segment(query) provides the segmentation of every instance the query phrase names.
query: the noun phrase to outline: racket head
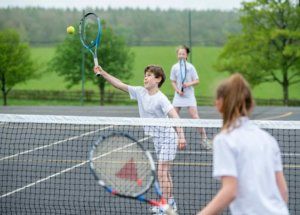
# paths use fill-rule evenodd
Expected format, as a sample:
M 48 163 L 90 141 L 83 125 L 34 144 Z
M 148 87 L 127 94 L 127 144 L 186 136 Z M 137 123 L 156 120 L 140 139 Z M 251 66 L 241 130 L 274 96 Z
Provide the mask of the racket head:
M 80 21 L 79 27 L 79 31 L 80 39 L 82 43 L 87 49 L 91 49 L 94 47 L 98 48 L 101 39 L 102 33 L 102 31 L 100 19 L 95 13 L 89 12 L 84 15 Z
M 182 85 L 181 91 L 183 92 L 184 89 L 183 84 L 185 82 L 187 70 L 186 69 L 186 62 L 184 58 L 180 58 L 179 61 L 180 69 L 180 73 L 181 77 Z
M 95 178 L 98 182 L 98 184 L 102 186 L 109 192 L 119 196 L 135 198 L 145 193 L 151 187 L 155 180 L 155 165 L 152 157 L 149 151 L 146 151 L 141 144 L 132 137 L 125 133 L 114 132 L 106 136 L 102 136 L 96 141 L 91 150 L 89 156 L 89 160 L 90 168 Z
M 186 76 L 186 63 L 185 59 L 181 58 L 179 61 L 180 65 L 180 70 L 182 81 L 182 83 L 184 83 Z

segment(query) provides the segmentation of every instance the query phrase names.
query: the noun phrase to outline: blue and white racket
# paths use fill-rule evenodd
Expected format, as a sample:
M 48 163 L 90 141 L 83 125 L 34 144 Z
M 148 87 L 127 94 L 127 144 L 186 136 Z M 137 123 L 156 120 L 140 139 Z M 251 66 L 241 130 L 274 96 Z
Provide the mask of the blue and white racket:
M 85 14 L 82 18 L 80 22 L 79 29 L 80 39 L 84 47 L 90 51 L 92 53 L 94 61 L 94 65 L 97 66 L 99 65 L 97 55 L 97 50 L 99 46 L 102 34 L 102 31 L 100 19 L 95 13 L 90 12 Z M 95 75 L 100 76 L 98 73 Z
M 149 151 L 145 150 L 141 144 L 132 137 L 127 134 L 114 132 L 106 136 L 102 136 L 96 141 L 91 150 L 89 156 L 89 160 L 90 168 L 98 184 L 105 188 L 106 191 L 116 196 L 135 199 L 149 204 L 153 206 L 157 206 L 168 215 L 176 215 L 177 213 L 166 202 L 162 195 L 157 178 L 155 164 Z M 153 185 L 158 198 L 158 200 L 151 200 L 146 198 L 145 194 Z
M 180 66 L 180 71 L 182 84 L 181 91 L 182 93 L 184 90 L 184 85 L 183 87 L 186 77 L 187 70 L 186 67 L 186 62 L 184 58 L 180 58 L 179 62 Z

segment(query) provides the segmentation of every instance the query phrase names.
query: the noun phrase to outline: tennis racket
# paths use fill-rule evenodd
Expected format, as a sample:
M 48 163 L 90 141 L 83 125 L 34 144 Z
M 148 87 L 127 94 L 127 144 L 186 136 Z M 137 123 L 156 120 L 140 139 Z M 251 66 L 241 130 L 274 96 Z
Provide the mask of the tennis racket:
M 99 185 L 101 185 L 108 192 L 116 196 L 134 199 L 150 204 L 152 206 L 157 206 L 169 215 L 177 215 L 177 213 L 173 211 L 172 207 L 168 205 L 162 195 L 157 178 L 155 164 L 149 151 L 145 150 L 141 144 L 128 134 L 114 132 L 106 136 L 101 136 L 94 144 L 89 154 L 89 165 L 92 172 Z M 153 185 L 159 200 L 153 200 L 147 199 L 144 195 Z
M 187 70 L 186 69 L 186 62 L 184 58 L 180 58 L 179 65 L 180 63 L 180 71 L 182 84 L 181 91 L 182 93 L 184 90 L 184 89 L 183 85 L 185 81 L 186 77 Z
M 94 65 L 97 66 L 99 65 L 98 60 L 97 54 L 97 50 L 99 46 L 101 38 L 102 32 L 100 18 L 94 13 L 89 12 L 91 13 L 86 13 L 82 18 L 80 22 L 79 29 L 80 39 L 84 47 L 90 51 L 93 56 L 94 61 Z M 100 76 L 99 72 L 95 75 Z

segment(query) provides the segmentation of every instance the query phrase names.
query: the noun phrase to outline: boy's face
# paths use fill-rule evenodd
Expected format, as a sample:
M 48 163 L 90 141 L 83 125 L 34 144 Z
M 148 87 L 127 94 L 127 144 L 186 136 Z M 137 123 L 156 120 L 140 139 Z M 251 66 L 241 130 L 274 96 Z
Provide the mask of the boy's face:
M 151 72 L 146 72 L 144 76 L 144 87 L 147 89 L 151 89 L 157 87 L 161 80 L 161 77 L 155 78 L 155 75 Z
M 185 49 L 179 49 L 177 52 L 177 56 L 178 60 L 182 59 L 182 58 L 186 60 L 188 56 L 188 55 Z

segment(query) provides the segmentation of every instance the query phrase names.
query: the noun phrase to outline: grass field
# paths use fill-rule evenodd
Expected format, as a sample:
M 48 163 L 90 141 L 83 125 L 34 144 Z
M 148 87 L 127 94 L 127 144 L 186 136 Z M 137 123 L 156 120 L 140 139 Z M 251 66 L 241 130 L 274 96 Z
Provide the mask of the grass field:
M 176 52 L 175 54 L 176 47 L 132 47 L 132 50 L 135 54 L 135 60 L 133 70 L 134 75 L 130 80 L 124 81 L 127 83 L 133 85 L 143 85 L 143 70 L 146 65 L 151 64 L 157 64 L 163 66 L 167 76 L 167 79 L 162 89 L 165 94 L 170 95 L 174 94 L 169 80 L 170 68 L 176 61 Z M 196 68 L 200 79 L 200 83 L 196 88 L 196 95 L 213 96 L 215 87 L 221 79 L 227 76 L 227 74 L 217 72 L 213 67 L 222 48 L 210 47 L 194 47 L 192 54 L 192 62 Z M 37 80 L 32 80 L 22 84 L 17 85 L 14 89 L 51 90 L 80 90 L 81 88 L 81 84 L 68 89 L 62 77 L 58 77 L 55 73 L 50 73 L 45 70 L 48 62 L 55 54 L 55 47 L 40 47 L 36 48 L 32 48 L 32 57 L 39 63 L 39 67 L 43 75 Z M 254 89 L 253 90 L 255 98 L 276 99 L 282 99 L 282 90 L 279 84 L 275 83 L 262 84 Z M 300 84 L 290 87 L 290 99 L 300 99 Z M 97 91 L 97 87 L 93 86 L 89 83 L 85 83 L 85 89 Z

